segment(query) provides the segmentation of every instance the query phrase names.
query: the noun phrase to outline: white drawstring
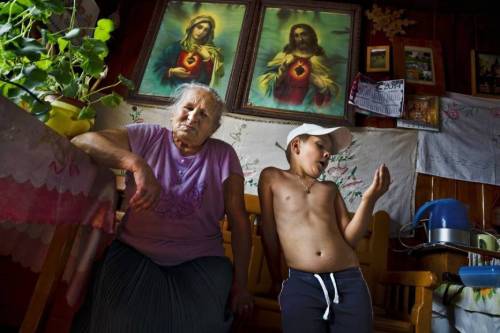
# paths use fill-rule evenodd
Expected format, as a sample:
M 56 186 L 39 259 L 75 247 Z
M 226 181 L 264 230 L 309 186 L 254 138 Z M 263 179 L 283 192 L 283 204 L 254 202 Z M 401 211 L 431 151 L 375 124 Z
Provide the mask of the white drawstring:
M 318 281 L 319 282 L 323 292 L 327 305 L 327 307 L 323 315 L 323 320 L 328 320 L 328 318 L 330 310 L 330 300 L 328 292 L 323 280 L 319 274 L 314 274 L 314 276 Z M 333 302 L 336 304 L 340 303 L 339 302 L 339 297 L 336 282 L 333 273 L 330 273 L 330 277 L 334 288 L 334 297 Z
M 335 278 L 333 273 L 330 273 L 330 277 L 333 285 L 335 294 L 334 296 L 333 303 L 338 304 L 339 302 L 339 296 L 337 287 Z
M 330 307 L 330 301 L 329 297 L 328 292 L 324 283 L 320 275 L 316 274 L 314 274 L 314 277 L 317 279 L 321 286 L 324 294 L 325 299 L 327 303 L 327 307 L 324 313 L 323 318 L 324 320 L 328 320 L 329 311 Z

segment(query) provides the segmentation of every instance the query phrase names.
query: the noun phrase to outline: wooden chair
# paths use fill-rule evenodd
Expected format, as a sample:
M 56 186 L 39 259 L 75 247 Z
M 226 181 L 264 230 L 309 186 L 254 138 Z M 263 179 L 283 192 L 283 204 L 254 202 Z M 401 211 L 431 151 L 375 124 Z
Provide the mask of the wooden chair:
M 365 238 L 361 240 L 356 250 L 363 274 L 371 292 L 374 310 L 374 332 L 431 332 L 432 290 L 436 285 L 437 279 L 433 273 L 428 271 L 408 271 L 386 272 L 387 262 L 389 226 L 389 215 L 382 210 L 374 214 L 373 221 Z M 256 195 L 245 195 L 245 203 L 252 229 L 252 246 L 249 273 L 249 289 L 255 296 L 255 306 L 252 320 L 243 328 L 239 327 L 237 332 L 281 332 L 280 308 L 277 300 L 261 296 L 270 288 L 271 280 L 264 254 L 259 225 L 260 204 Z M 222 228 L 225 252 L 228 257 L 232 260 L 231 241 L 231 233 L 227 221 L 222 221 Z

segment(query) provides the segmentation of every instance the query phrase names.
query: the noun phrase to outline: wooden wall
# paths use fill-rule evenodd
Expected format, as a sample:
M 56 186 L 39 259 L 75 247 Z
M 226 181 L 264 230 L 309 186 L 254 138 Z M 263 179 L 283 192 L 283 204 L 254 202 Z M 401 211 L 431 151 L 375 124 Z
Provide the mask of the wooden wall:
M 466 94 L 471 94 L 471 76 L 470 53 L 471 49 L 500 54 L 500 28 L 497 12 L 498 3 L 482 1 L 459 2 L 455 1 L 375 1 L 379 6 L 406 9 L 402 17 L 417 21 L 414 25 L 405 28 L 406 36 L 410 38 L 435 39 L 441 42 L 443 50 L 443 61 L 445 72 L 445 78 L 446 90 Z M 465 203 L 469 207 L 470 221 L 479 229 L 495 229 L 500 232 L 500 217 L 495 218 L 495 208 L 500 209 L 500 187 L 418 174 L 417 181 L 415 204 L 417 208 L 427 201 L 442 198 L 455 198 Z M 366 56 L 363 50 L 369 45 L 392 45 L 383 33 L 379 32 L 372 34 L 372 24 L 364 17 L 364 24 L 360 68 L 365 69 Z M 394 119 L 367 117 L 358 114 L 356 121 L 357 126 L 395 127 Z M 375 79 L 390 79 L 392 73 L 373 74 L 369 73 Z M 364 8 L 371 8 L 373 1 L 364 1 Z
M 360 4 L 364 11 L 371 8 L 375 2 L 380 6 L 406 10 L 402 17 L 415 20 L 416 24 L 405 28 L 407 38 L 437 39 L 442 43 L 446 90 L 466 94 L 471 94 L 470 73 L 470 50 L 475 49 L 484 52 L 500 53 L 500 27 L 498 15 L 500 2 L 483 0 L 466 1 L 444 0 L 391 0 L 383 1 L 362 0 L 350 2 Z M 98 3 L 104 16 L 119 8 L 121 25 L 114 35 L 109 61 L 110 65 L 110 79 L 120 73 L 130 77 L 132 73 L 157 0 L 134 1 L 130 0 L 99 0 Z M 464 202 L 469 206 L 471 221 L 478 227 L 500 231 L 500 220 L 493 217 L 495 206 L 500 211 L 500 187 L 469 182 L 459 181 L 418 174 L 415 205 L 417 208 L 428 200 L 449 197 L 455 198 Z M 359 70 L 365 71 L 365 54 L 366 46 L 375 45 L 390 45 L 391 43 L 383 33 L 372 34 L 372 25 L 363 14 L 362 19 L 362 32 Z M 386 118 L 367 117 L 357 114 L 355 126 L 395 127 L 394 120 Z M 392 73 L 369 74 L 375 79 L 390 79 Z
M 421 174 L 418 173 L 415 203 L 417 208 L 428 200 L 443 198 L 455 198 L 467 204 L 471 223 L 478 229 L 496 229 L 498 233 L 500 226 L 500 222 L 499 217 L 495 217 L 496 210 L 500 209 L 500 186 L 461 181 Z

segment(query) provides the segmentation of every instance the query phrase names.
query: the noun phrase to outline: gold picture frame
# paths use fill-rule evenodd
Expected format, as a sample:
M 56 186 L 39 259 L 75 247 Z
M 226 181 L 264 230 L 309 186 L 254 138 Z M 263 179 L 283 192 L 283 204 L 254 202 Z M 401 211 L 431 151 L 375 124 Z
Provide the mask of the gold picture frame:
M 485 53 L 474 50 L 471 50 L 471 87 L 472 95 L 490 98 L 500 98 L 500 54 Z
M 168 104 L 179 85 L 190 82 L 196 82 L 208 85 L 219 93 L 229 105 L 233 103 L 247 45 L 255 4 L 254 0 L 229 0 L 181 1 L 167 0 L 157 2 L 151 22 L 132 77 L 136 87 L 130 95 L 129 100 L 151 104 Z M 206 27 L 207 31 L 199 41 L 193 42 L 193 31 L 196 26 Z M 193 49 L 192 43 L 197 44 Z
M 410 128 L 419 130 L 440 131 L 439 96 L 423 95 L 405 95 L 405 106 L 403 116 L 402 118 L 397 120 L 397 127 L 404 128 Z
M 383 45 L 381 46 L 368 46 L 366 56 L 366 72 L 388 72 L 390 69 L 390 45 Z
M 327 125 L 354 125 L 354 111 L 352 106 L 347 103 L 350 84 L 358 70 L 361 18 L 361 6 L 343 3 L 311 1 L 262 0 L 252 26 L 253 51 L 249 46 L 245 62 L 248 66 L 244 72 L 238 90 L 238 103 L 233 111 L 243 114 Z M 306 42 L 300 42 L 306 51 L 294 52 L 297 47 L 296 37 L 301 34 L 307 35 Z M 300 57 L 292 54 L 305 54 Z
M 445 80 L 442 53 L 442 48 L 440 42 L 436 40 L 413 39 L 396 37 L 393 44 L 394 62 L 394 74 L 395 78 L 406 80 L 406 84 L 405 91 L 410 94 L 416 94 L 438 96 L 444 95 L 445 91 Z

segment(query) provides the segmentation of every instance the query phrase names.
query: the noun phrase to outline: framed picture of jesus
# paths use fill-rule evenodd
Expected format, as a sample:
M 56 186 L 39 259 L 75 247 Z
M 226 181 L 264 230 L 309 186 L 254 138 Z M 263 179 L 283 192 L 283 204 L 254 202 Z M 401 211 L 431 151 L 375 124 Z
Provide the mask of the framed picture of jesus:
M 248 48 L 247 55 L 248 71 L 238 90 L 239 104 L 235 111 L 245 114 L 326 124 L 352 124 L 353 113 L 347 99 L 351 82 L 357 72 L 360 24 L 360 7 L 356 5 L 308 1 L 301 2 L 263 1 L 254 23 L 254 29 L 251 33 L 255 38 L 255 44 L 252 51 Z

